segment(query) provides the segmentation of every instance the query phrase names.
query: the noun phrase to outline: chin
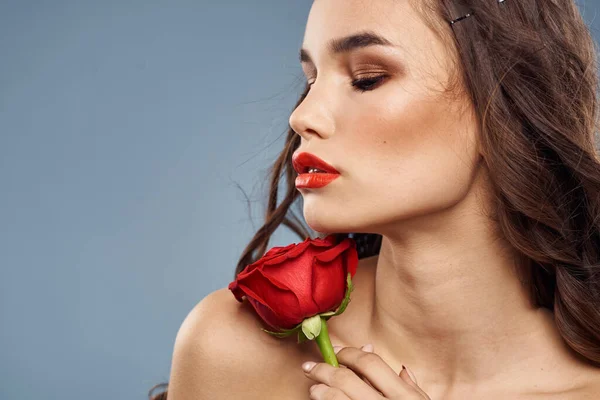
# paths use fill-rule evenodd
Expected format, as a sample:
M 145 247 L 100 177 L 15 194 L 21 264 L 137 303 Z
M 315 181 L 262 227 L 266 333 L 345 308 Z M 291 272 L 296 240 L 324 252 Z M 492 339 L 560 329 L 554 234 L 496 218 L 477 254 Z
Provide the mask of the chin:
M 311 229 L 320 234 L 326 235 L 334 233 L 338 233 L 340 232 L 334 229 L 330 226 L 325 224 L 313 223 L 307 221 L 307 224 Z
M 325 216 L 321 216 L 317 217 L 313 215 L 305 215 L 305 219 L 306 223 L 310 228 L 318 233 L 323 234 L 339 233 L 341 231 L 337 230 L 340 228 L 339 223 L 337 224 L 329 217 Z
M 317 217 L 304 214 L 306 223 L 310 228 L 318 233 L 326 235 L 330 234 L 339 233 L 348 233 L 355 232 L 361 227 L 355 227 L 347 225 L 347 218 L 341 218 L 335 215 L 321 216 Z

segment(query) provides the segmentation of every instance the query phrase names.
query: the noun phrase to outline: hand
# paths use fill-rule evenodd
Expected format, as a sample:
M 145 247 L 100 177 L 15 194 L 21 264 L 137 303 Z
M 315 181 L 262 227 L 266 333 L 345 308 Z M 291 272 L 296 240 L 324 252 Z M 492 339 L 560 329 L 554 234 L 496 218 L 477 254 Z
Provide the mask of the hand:
M 312 386 L 310 392 L 310 398 L 316 400 L 326 399 L 345 400 L 379 400 L 383 399 L 398 400 L 432 400 L 410 377 L 408 373 L 404 368 L 398 375 L 379 355 L 369 351 L 364 351 L 365 346 L 361 349 L 350 347 L 342 348 L 336 352 L 340 367 L 336 368 L 326 363 L 311 363 L 315 365 L 310 371 L 305 373 L 308 378 L 315 380 L 317 384 Z

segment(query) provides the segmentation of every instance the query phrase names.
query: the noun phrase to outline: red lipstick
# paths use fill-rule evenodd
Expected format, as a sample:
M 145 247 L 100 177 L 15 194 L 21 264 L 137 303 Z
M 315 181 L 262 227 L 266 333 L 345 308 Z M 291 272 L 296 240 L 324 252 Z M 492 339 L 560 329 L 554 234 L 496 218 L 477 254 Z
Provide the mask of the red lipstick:
M 296 188 L 320 188 L 325 186 L 340 176 L 340 173 L 332 166 L 313 154 L 305 152 L 300 152 L 302 153 L 295 154 L 292 159 L 293 166 L 298 175 L 295 181 Z M 317 172 L 307 172 L 312 169 L 317 169 Z

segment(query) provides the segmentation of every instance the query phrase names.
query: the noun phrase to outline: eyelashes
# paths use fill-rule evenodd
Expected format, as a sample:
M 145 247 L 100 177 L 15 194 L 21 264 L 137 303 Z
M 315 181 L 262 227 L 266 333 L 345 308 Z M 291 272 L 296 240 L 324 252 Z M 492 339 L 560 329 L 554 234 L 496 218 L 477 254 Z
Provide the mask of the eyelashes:
M 363 92 L 371 91 L 379 87 L 382 82 L 389 77 L 386 75 L 380 75 L 376 76 L 366 78 L 356 79 L 351 81 L 351 86 L 357 91 L 362 93 Z M 308 93 L 313 83 L 309 83 L 305 94 L 300 97 L 304 98 Z
M 361 92 L 371 91 L 378 87 L 379 85 L 387 76 L 383 75 L 372 77 L 366 78 L 353 80 L 352 85 L 355 89 Z

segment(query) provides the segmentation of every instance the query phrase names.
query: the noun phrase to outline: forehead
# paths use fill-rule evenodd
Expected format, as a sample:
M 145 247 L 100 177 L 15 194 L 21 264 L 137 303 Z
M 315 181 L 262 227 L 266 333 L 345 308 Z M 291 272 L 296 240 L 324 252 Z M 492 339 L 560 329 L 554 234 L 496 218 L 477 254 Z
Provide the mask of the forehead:
M 306 26 L 302 48 L 307 50 L 315 61 L 328 55 L 327 43 L 332 39 L 339 38 L 362 31 L 371 31 L 386 38 L 404 52 L 414 57 L 426 52 L 432 56 L 439 55 L 443 50 L 443 45 L 421 18 L 417 10 L 412 7 L 409 0 L 315 0 L 312 5 Z

